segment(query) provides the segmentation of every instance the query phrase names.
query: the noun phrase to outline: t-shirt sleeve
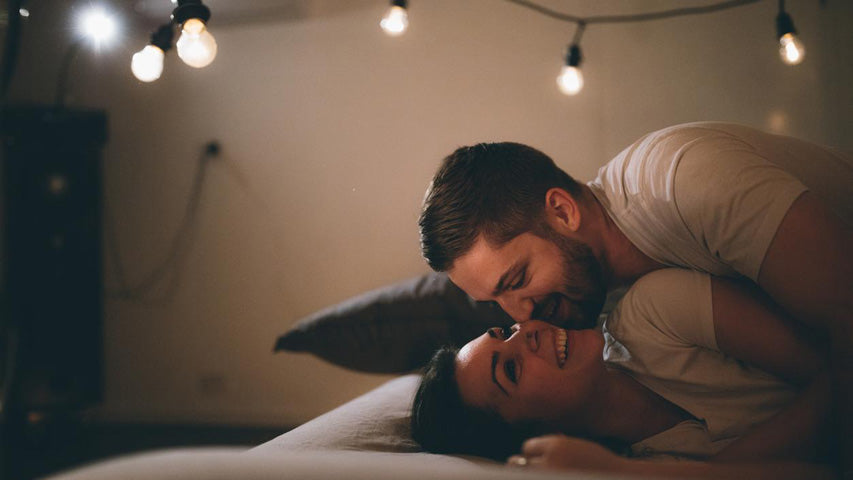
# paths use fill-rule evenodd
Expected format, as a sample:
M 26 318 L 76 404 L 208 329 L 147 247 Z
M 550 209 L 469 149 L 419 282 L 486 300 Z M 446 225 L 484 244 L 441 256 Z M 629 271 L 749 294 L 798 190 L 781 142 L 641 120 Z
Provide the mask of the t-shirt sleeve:
M 699 346 L 718 351 L 713 320 L 711 281 L 708 274 L 685 269 L 664 269 L 647 274 L 634 283 L 611 314 L 605 327 L 617 338 L 626 339 L 631 343 L 656 344 L 666 344 L 670 347 L 688 347 Z
M 675 173 L 674 192 L 676 207 L 685 225 L 696 241 L 706 248 L 708 252 L 744 276 L 756 281 L 766 253 L 782 220 L 792 204 L 807 189 L 798 179 L 759 155 L 747 144 L 733 137 L 719 134 L 699 139 L 683 151 Z

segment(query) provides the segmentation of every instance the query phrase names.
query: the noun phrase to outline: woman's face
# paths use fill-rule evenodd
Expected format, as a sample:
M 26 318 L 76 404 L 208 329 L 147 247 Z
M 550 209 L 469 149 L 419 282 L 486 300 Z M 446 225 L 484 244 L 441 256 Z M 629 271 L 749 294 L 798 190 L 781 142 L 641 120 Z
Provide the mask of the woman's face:
M 494 328 L 463 346 L 456 358 L 456 378 L 463 401 L 470 406 L 498 413 L 507 422 L 514 424 L 533 422 L 549 425 L 563 425 L 567 418 L 582 412 L 595 391 L 596 383 L 605 373 L 602 352 L 604 341 L 601 333 L 596 330 L 564 330 L 544 322 L 533 320 L 507 328 Z

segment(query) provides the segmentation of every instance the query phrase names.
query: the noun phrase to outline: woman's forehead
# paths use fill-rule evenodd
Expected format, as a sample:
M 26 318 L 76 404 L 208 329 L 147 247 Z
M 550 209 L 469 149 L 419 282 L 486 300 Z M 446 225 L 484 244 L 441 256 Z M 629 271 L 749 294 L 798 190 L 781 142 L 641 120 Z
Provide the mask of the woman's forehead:
M 498 395 L 504 395 L 493 381 L 491 366 L 491 359 L 501 342 L 484 333 L 464 346 L 457 355 L 455 363 L 455 369 L 456 379 L 463 402 L 473 407 L 490 409 L 495 410 Z

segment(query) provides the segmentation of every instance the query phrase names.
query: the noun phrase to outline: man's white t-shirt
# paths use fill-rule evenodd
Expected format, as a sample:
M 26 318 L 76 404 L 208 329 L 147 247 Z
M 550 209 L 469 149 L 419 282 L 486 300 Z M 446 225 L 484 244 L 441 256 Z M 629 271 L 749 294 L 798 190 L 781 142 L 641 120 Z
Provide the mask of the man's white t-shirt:
M 698 420 L 689 420 L 631 446 L 631 453 L 636 456 L 668 456 L 703 459 L 713 455 L 754 427 L 765 422 L 793 401 L 797 394 L 796 388 L 778 378 L 726 355 L 718 349 L 714 327 L 710 278 L 708 274 L 682 269 L 666 269 L 653 272 L 635 282 L 606 320 L 602 328 L 605 340 L 603 358 L 609 365 L 623 370 L 649 389 L 693 415 Z
M 620 229 L 634 245 L 651 258 L 666 265 L 683 267 L 722 276 L 742 275 L 756 281 L 766 252 L 783 218 L 794 201 L 806 190 L 812 191 L 848 225 L 853 226 L 853 159 L 841 152 L 793 138 L 769 134 L 745 126 L 716 122 L 700 122 L 671 127 L 646 135 L 627 148 L 599 170 L 597 178 L 587 185 Z

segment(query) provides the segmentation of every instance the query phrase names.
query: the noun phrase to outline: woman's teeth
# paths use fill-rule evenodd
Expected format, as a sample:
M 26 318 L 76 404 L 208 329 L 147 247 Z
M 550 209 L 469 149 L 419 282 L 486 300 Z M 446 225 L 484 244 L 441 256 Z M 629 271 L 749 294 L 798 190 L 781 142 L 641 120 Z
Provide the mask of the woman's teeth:
M 556 351 L 558 367 L 562 368 L 566 361 L 567 357 L 567 332 L 562 329 L 555 329 L 556 332 L 554 336 L 555 346 L 555 351 Z

